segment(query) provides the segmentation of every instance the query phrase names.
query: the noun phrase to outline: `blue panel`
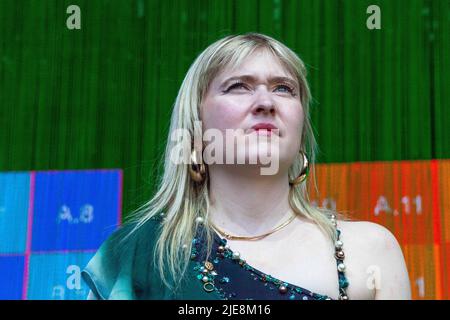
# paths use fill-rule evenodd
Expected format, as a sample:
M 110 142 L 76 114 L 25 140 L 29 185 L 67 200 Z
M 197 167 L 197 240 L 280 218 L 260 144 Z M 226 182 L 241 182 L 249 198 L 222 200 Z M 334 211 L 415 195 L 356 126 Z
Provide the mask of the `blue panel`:
M 81 278 L 81 272 L 86 265 L 93 256 L 94 253 L 71 253 L 49 254 L 32 254 L 30 261 L 29 281 L 27 299 L 30 300 L 85 300 L 89 291 L 88 287 Z
M 100 245 L 116 228 L 119 223 L 118 213 L 119 199 L 119 171 L 97 170 L 99 171 L 80 171 L 44 172 L 36 174 L 36 184 L 32 241 L 32 251 L 67 250 L 74 250 L 97 249 Z
M 23 282 L 24 262 L 24 256 L 0 256 L 0 300 L 17 300 L 21 299 L 22 295 Z
M 27 235 L 28 208 L 29 204 L 30 184 L 30 173 L 0 173 L 0 253 L 16 253 L 20 254 L 25 252 Z

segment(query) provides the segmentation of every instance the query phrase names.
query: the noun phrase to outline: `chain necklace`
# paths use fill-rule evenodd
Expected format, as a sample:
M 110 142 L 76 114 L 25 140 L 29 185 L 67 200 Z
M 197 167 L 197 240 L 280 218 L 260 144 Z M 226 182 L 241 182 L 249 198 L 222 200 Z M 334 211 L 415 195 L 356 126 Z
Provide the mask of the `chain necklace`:
M 250 241 L 259 240 L 264 238 L 280 230 L 285 227 L 295 219 L 295 215 L 291 217 L 283 223 L 278 226 L 272 230 L 268 232 L 261 235 L 255 236 L 238 236 L 232 235 L 222 230 L 216 226 L 212 223 L 211 224 L 212 227 L 221 235 L 225 238 L 229 240 L 246 240 Z

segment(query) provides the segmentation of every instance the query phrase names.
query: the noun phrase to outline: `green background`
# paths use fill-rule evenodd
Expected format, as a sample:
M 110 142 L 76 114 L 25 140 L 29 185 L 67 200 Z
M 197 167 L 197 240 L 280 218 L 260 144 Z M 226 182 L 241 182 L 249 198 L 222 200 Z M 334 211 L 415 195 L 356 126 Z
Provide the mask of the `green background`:
M 230 33 L 261 32 L 277 38 L 296 51 L 308 65 L 310 83 L 313 96 L 312 117 L 320 149 L 318 163 L 341 162 L 431 159 L 450 158 L 450 116 L 446 89 L 450 88 L 448 77 L 450 69 L 450 0 L 393 0 L 377 1 L 373 0 L 225 1 L 164 1 L 48 0 L 34 1 L 0 0 L 0 171 L 89 169 L 98 168 L 122 168 L 124 172 L 124 215 L 150 197 L 154 189 L 167 134 L 172 106 L 183 77 L 196 56 L 210 43 Z M 69 30 L 66 26 L 66 8 L 73 3 L 81 8 L 81 30 Z M 381 7 L 381 30 L 368 30 L 366 8 L 373 3 Z

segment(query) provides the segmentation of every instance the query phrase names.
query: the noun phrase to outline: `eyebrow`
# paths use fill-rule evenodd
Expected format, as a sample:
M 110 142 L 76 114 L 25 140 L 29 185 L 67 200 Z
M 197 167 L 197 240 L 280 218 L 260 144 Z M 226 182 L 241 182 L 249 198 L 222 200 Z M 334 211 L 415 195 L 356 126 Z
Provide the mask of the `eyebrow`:
M 291 84 L 294 88 L 298 89 L 298 85 L 296 81 L 291 78 L 282 76 L 275 76 L 277 77 L 273 77 L 269 78 L 269 83 L 287 83 Z M 231 81 L 238 80 L 240 80 L 253 83 L 257 81 L 257 78 L 251 75 L 242 75 L 240 76 L 235 76 L 228 78 L 224 81 L 222 83 L 221 88 Z

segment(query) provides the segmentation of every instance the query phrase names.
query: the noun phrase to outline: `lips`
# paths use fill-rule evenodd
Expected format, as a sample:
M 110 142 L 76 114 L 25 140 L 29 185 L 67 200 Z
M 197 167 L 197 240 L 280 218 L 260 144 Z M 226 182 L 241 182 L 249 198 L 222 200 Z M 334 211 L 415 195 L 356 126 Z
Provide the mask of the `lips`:
M 278 128 L 274 125 L 270 123 L 259 123 L 251 127 L 252 131 L 264 131 L 268 133 L 274 133 L 278 134 Z

